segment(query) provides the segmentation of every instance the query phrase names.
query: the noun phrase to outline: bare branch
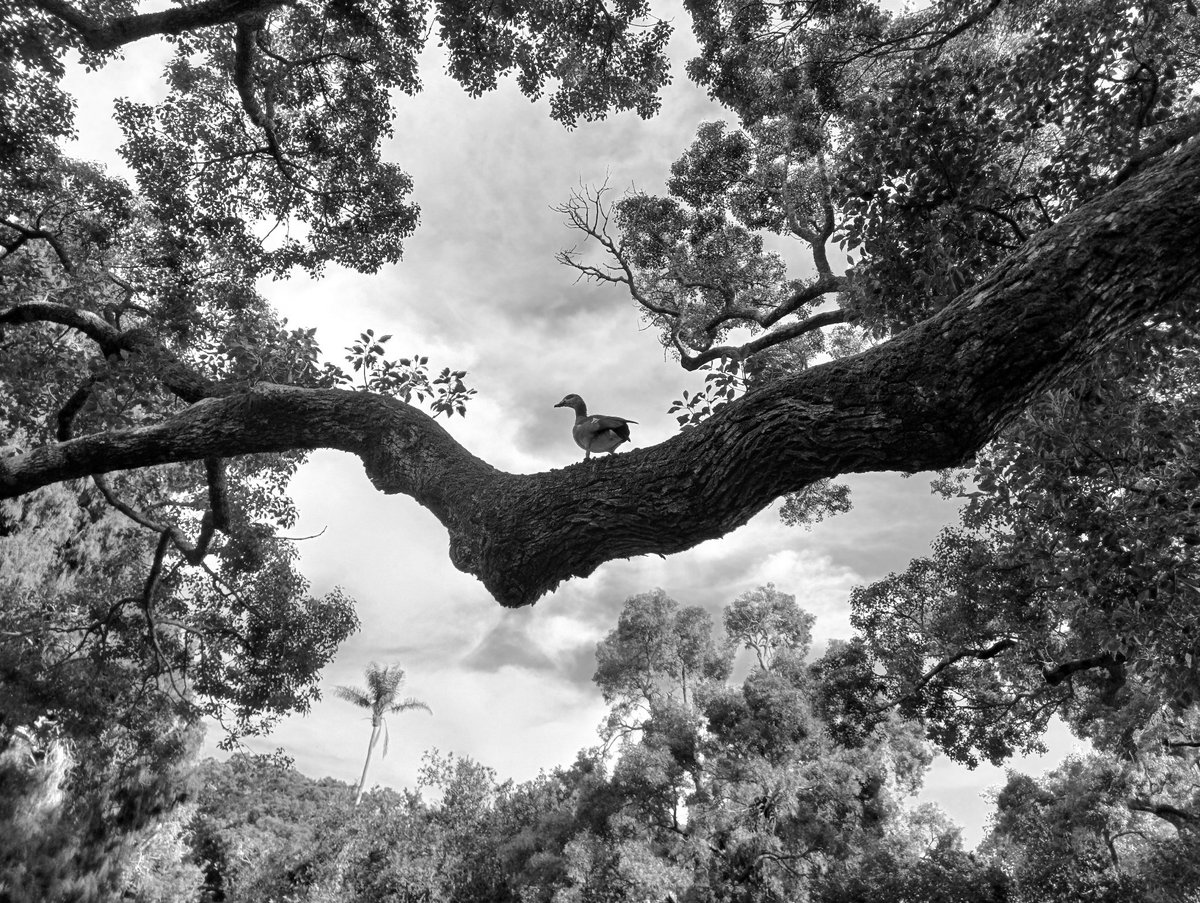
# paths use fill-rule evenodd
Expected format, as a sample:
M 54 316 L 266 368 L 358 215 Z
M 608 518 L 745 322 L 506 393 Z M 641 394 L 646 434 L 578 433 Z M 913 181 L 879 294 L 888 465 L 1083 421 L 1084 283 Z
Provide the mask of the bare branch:
M 681 364 L 685 370 L 692 371 L 716 359 L 743 360 L 768 348 L 776 346 L 827 326 L 850 321 L 851 314 L 843 308 L 816 314 L 806 319 L 771 332 L 765 333 L 740 346 L 726 346 L 712 347 L 697 355 L 689 355 L 677 343 L 681 356 Z
M 210 506 L 202 516 L 199 537 L 193 545 L 178 526 L 159 523 L 151 519 L 146 514 L 119 500 L 105 476 L 98 474 L 93 476 L 93 480 L 109 504 L 135 522 L 169 540 L 189 564 L 198 566 L 208 554 L 216 530 L 228 532 L 230 521 L 229 503 L 226 477 L 222 460 L 215 457 L 205 458 L 206 474 L 208 479 Z

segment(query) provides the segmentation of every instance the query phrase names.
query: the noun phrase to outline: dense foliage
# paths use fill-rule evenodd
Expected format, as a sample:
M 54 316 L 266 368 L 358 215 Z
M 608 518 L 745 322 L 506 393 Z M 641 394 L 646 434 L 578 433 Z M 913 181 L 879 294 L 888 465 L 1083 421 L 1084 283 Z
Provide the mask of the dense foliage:
M 865 901 L 888 897 L 915 903 L 989 903 L 1109 900 L 1185 901 L 1200 891 L 1196 854 L 1200 840 L 1183 810 L 1161 802 L 1162 791 L 1194 787 L 1186 761 L 1166 756 L 1136 768 L 1104 755 L 1071 760 L 1039 779 L 1013 772 L 996 796 L 990 830 L 977 852 L 964 851 L 957 828 L 936 807 L 914 803 L 931 752 L 913 723 L 891 719 L 866 738 L 839 732 L 829 657 L 806 662 L 812 616 L 797 608 L 793 598 L 768 585 L 740 597 L 724 610 L 725 635 L 718 639 L 704 610 L 681 606 L 660 591 L 629 598 L 617 624 L 598 647 L 597 687 L 612 707 L 599 731 L 607 746 L 580 752 L 575 762 L 518 785 L 467 757 L 426 752 L 416 789 L 399 793 L 376 787 L 356 806 L 354 787 L 329 779 L 312 781 L 274 760 L 240 756 L 201 764 L 178 858 L 143 869 L 138 887 L 173 888 L 180 898 L 219 901 L 631 901 Z
M 600 732 L 606 748 L 526 785 L 503 784 L 472 760 L 430 755 L 418 792 L 375 794 L 356 810 L 350 790 L 246 759 L 201 767 L 197 810 L 181 807 L 200 717 L 217 718 L 229 744 L 311 704 L 321 669 L 357 623 L 351 601 L 338 591 L 313 598 L 282 532 L 296 519 L 286 486 L 306 447 L 144 469 L 55 485 L 0 503 L 0 897 L 190 899 L 201 881 L 208 899 L 851 900 L 881 895 L 917 900 L 1189 899 L 1197 893 L 1200 479 L 1200 348 L 1194 312 L 1174 310 L 1053 387 L 942 488 L 966 504 L 927 558 L 853 595 L 854 638 L 809 661 L 810 619 L 770 586 L 734 602 L 717 637 L 709 614 L 654 593 L 633 598 L 598 651 L 597 685 L 612 709 Z M 462 415 L 472 395 L 463 371 L 390 355 L 391 337 L 366 329 L 337 365 L 324 356 L 312 332 L 281 320 L 258 290 L 259 281 L 341 265 L 369 273 L 399 258 L 420 217 L 407 173 L 380 157 L 396 98 L 418 91 L 417 54 L 436 33 L 450 73 L 473 95 L 511 75 L 528 97 L 549 93 L 551 115 L 567 125 L 628 108 L 649 116 L 668 77 L 667 28 L 644 3 L 201 0 L 146 13 L 132 0 L 32 0 L 0 8 L 0 463 L 86 435 L 128 437 L 209 400 L 249 397 L 257 386 L 364 390 Z M 1200 19 L 1191 0 L 946 0 L 896 15 L 866 0 L 776 4 L 696 0 L 687 4 L 700 49 L 687 71 L 738 119 L 704 124 L 672 169 L 666 198 L 584 189 L 561 209 L 604 258 L 568 251 L 561 258 L 589 277 L 622 285 L 685 369 L 710 368 L 704 390 L 674 402 L 682 426 L 704 421 L 736 397 L 830 357 L 846 357 L 940 311 L 1070 214 L 1191 140 L 1200 129 Z M 1096 751 L 1038 780 L 1014 774 L 999 795 L 992 834 L 975 857 L 936 813 L 906 807 L 934 745 L 967 764 L 1033 749 L 1057 715 Z M 118 104 L 132 184 L 62 153 L 77 101 L 62 88 L 67 65 L 96 68 L 154 35 L 173 42 L 161 102 Z M 784 520 L 806 524 L 847 507 L 846 488 L 819 481 L 785 500 Z M 781 250 L 798 241 L 811 262 L 794 274 Z

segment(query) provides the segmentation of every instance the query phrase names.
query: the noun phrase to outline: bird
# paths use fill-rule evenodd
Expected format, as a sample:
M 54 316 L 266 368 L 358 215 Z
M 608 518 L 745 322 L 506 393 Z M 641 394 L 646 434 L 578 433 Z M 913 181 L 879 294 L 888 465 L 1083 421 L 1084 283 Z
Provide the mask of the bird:
M 575 410 L 576 418 L 572 430 L 572 435 L 577 445 L 585 450 L 585 460 L 589 459 L 592 452 L 600 453 L 607 452 L 611 454 L 621 444 L 630 440 L 629 424 L 638 422 L 619 417 L 604 415 L 588 415 L 585 401 L 578 394 L 568 394 L 553 407 L 567 407 Z

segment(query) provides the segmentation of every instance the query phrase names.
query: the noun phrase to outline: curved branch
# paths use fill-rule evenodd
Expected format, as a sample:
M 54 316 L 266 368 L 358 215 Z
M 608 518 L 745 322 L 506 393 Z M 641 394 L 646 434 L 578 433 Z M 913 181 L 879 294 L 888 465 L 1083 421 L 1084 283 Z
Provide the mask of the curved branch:
M 32 5 L 60 20 L 77 33 L 91 50 L 98 52 L 112 51 L 124 45 L 154 35 L 176 35 L 218 25 L 231 23 L 246 15 L 260 15 L 283 6 L 293 5 L 294 0 L 204 0 L 187 6 L 170 8 L 157 12 L 114 17 L 108 20 L 102 20 L 87 14 L 66 0 L 30 0 Z
M 75 270 L 74 263 L 55 233 L 39 228 L 26 227 L 8 218 L 0 219 L 0 224 L 17 233 L 17 237 L 9 242 L 0 242 L 0 247 L 4 248 L 5 252 L 4 257 L 14 253 L 26 243 L 35 240 L 41 240 L 46 241 L 59 259 L 65 271 L 69 274 L 73 274 Z
M 1005 637 L 984 648 L 962 648 L 952 655 L 944 658 L 918 678 L 902 694 L 875 707 L 874 712 L 878 713 L 910 700 L 917 698 L 923 689 L 944 671 L 961 661 L 969 658 L 982 661 L 990 660 L 1010 649 L 1019 646 L 1018 641 L 1010 637 Z
M 95 313 L 54 302 L 44 301 L 22 303 L 0 310 L 0 326 L 41 322 L 54 323 L 75 329 L 95 342 L 103 355 L 107 357 L 124 353 L 152 355 L 161 365 L 160 379 L 167 388 L 184 401 L 191 402 L 231 391 L 230 387 L 220 385 L 204 377 L 185 364 L 177 360 L 146 330 L 136 328 L 122 330 Z
M 1200 819 L 1200 814 L 1165 803 L 1157 803 L 1147 799 L 1133 798 L 1126 801 L 1126 805 L 1129 810 L 1137 812 L 1143 812 L 1157 816 L 1179 827 L 1180 823 L 1193 822 Z
M 754 308 L 727 306 L 704 324 L 703 329 L 710 333 L 722 324 L 734 321 L 743 321 L 754 323 L 763 328 L 768 328 L 803 307 L 819 300 L 827 294 L 845 289 L 849 283 L 845 277 L 830 274 L 822 276 L 813 282 L 798 288 L 783 301 L 765 312 Z M 634 299 L 644 306 L 649 306 L 635 293 Z
M 189 542 L 179 526 L 158 523 L 152 520 L 144 513 L 120 500 L 102 474 L 93 474 L 93 481 L 111 506 L 138 524 L 168 539 L 190 565 L 199 565 L 208 554 L 215 531 L 229 532 L 230 517 L 227 481 L 223 461 L 217 457 L 204 459 L 209 489 L 209 507 L 203 515 L 198 538 L 194 544 Z
M 50 483 L 120 469 L 202 458 L 325 447 L 357 454 L 378 490 L 413 496 L 448 528 L 452 563 L 480 578 L 498 601 L 507 606 L 530 604 L 568 577 L 588 575 L 605 561 L 638 555 L 676 553 L 732 531 L 776 498 L 822 479 L 853 472 L 934 470 L 962 463 L 1053 382 L 1074 373 L 1107 345 L 1177 306 L 1200 302 L 1200 270 L 1191 263 L 1200 238 L 1200 144 L 1172 155 L 1034 237 L 992 273 L 934 316 L 869 351 L 785 377 L 730 404 L 710 419 L 656 446 L 539 474 L 505 474 L 470 453 L 428 416 L 396 400 L 365 393 L 265 384 L 221 397 L 205 398 L 157 425 L 82 437 L 0 460 L 0 497 L 14 497 Z

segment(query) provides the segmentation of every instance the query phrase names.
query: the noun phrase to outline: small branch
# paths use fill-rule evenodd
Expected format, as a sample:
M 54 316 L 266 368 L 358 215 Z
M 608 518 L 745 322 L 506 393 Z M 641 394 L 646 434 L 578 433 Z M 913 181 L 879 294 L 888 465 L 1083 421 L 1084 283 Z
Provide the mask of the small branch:
M 72 275 L 75 271 L 74 263 L 54 233 L 40 228 L 31 228 L 23 226 L 10 219 L 0 219 L 0 224 L 12 230 L 17 233 L 17 238 L 10 242 L 0 243 L 5 250 L 5 258 L 13 253 L 27 242 L 34 240 L 43 240 L 47 242 L 56 254 L 65 271 Z
M 169 539 L 187 562 L 192 565 L 199 565 L 208 554 L 215 531 L 228 532 L 230 520 L 226 478 L 222 458 L 209 457 L 204 460 L 209 486 L 210 508 L 202 515 L 199 536 L 194 544 L 189 542 L 182 530 L 178 526 L 159 523 L 151 519 L 145 513 L 119 500 L 105 476 L 93 475 L 93 480 L 110 505 L 138 524 Z
M 1018 645 L 1018 641 L 1012 638 L 1004 638 L 983 649 L 963 648 L 953 655 L 942 660 L 919 678 L 906 692 L 872 709 L 874 713 L 882 712 L 901 703 L 915 698 L 929 683 L 946 670 L 964 659 L 989 660 Z
M 165 532 L 160 537 L 152 565 L 141 596 L 141 606 L 147 626 L 147 633 L 157 660 L 164 671 L 179 700 L 187 699 L 176 683 L 173 668 L 162 648 L 158 635 L 153 604 L 153 600 L 161 577 L 165 555 L 170 543 L 169 535 Z
M 677 341 L 676 346 L 681 355 L 681 364 L 685 370 L 692 371 L 716 359 L 726 359 L 743 360 L 766 349 L 797 338 L 805 334 L 830 325 L 847 322 L 850 318 L 849 312 L 841 308 L 834 310 L 816 314 L 804 320 L 762 335 L 740 346 L 720 346 L 711 348 L 697 355 L 688 355 Z
M 1121 184 L 1137 172 L 1146 163 L 1156 158 L 1200 133 L 1200 113 L 1196 113 L 1173 130 L 1156 141 L 1134 153 L 1122 168 L 1114 177 L 1112 183 L 1114 187 Z
M 56 437 L 60 442 L 72 439 L 72 428 L 74 419 L 91 396 L 93 387 L 100 379 L 96 375 L 87 379 L 72 395 L 58 412 Z

